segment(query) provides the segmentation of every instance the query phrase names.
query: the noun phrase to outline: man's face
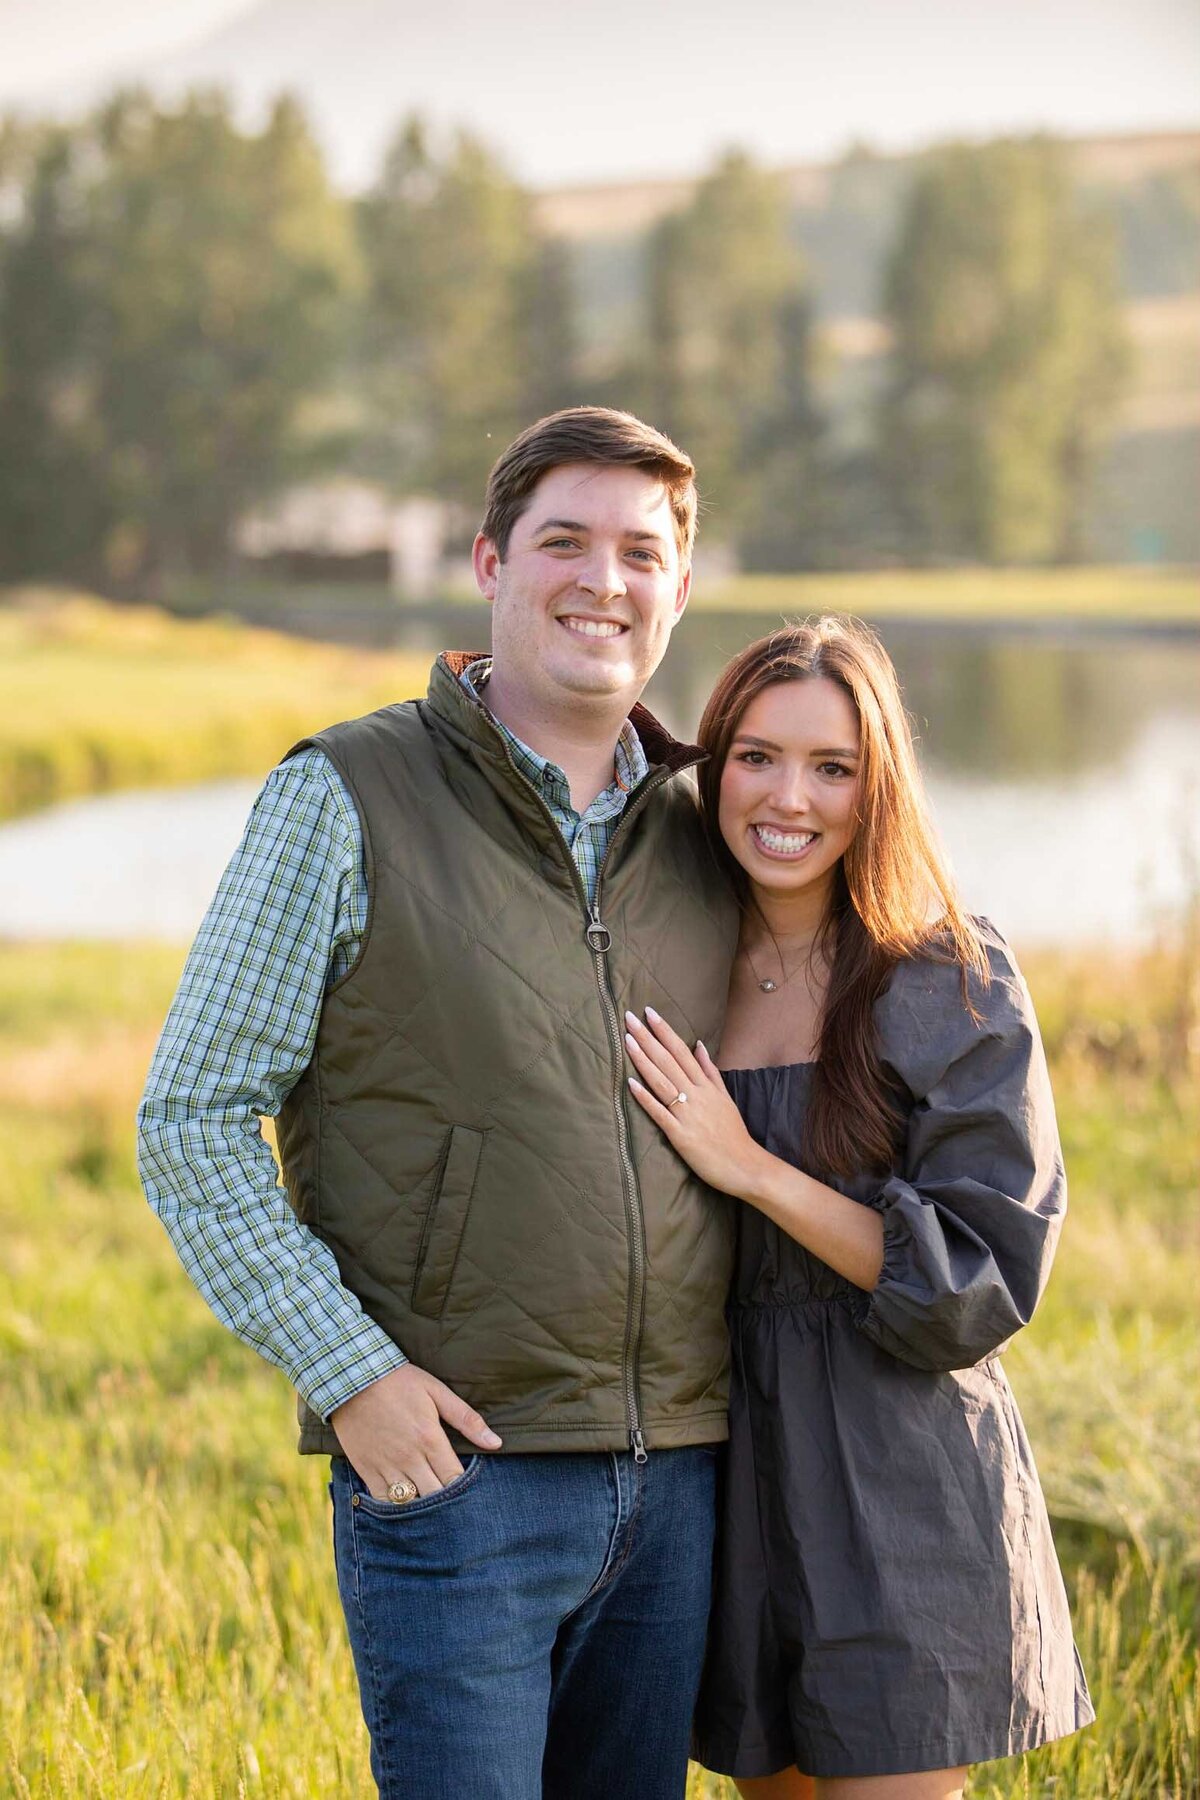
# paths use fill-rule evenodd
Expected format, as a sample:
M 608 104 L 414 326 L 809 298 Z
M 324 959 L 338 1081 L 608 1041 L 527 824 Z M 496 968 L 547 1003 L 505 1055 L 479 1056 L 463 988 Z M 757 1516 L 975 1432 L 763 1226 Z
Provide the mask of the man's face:
M 682 570 L 668 492 L 655 476 L 636 468 L 567 463 L 544 474 L 513 528 L 503 562 L 490 538 L 477 537 L 473 554 L 479 589 L 493 605 L 492 640 L 496 675 L 529 706 L 560 712 L 565 698 L 613 702 L 627 712 L 661 661 L 672 629 L 684 610 L 690 587 L 690 570 Z

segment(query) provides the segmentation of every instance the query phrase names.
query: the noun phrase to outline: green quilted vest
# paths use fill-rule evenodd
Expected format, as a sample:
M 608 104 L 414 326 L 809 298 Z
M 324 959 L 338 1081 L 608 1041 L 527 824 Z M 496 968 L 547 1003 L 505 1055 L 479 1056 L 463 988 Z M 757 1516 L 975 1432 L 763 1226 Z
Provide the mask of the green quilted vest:
M 628 800 L 604 862 L 592 915 L 568 848 L 541 798 L 515 768 L 499 731 L 456 679 L 472 657 L 458 653 L 436 663 L 426 700 L 388 707 L 315 736 L 355 797 L 363 832 L 371 907 L 360 959 L 326 996 L 312 1061 L 279 1115 L 279 1141 L 289 1199 L 298 1215 L 335 1253 L 343 1282 L 405 1353 L 477 1407 L 513 1452 L 693 1445 L 726 1437 L 727 1344 L 723 1310 L 733 1257 L 733 1203 L 696 1179 L 627 1094 L 623 1010 L 655 1006 L 688 1038 L 716 1048 L 736 934 L 735 906 L 710 862 L 685 771 L 701 753 L 673 741 L 641 706 L 633 715 L 651 770 Z M 301 1405 L 301 1451 L 338 1453 L 333 1429 Z

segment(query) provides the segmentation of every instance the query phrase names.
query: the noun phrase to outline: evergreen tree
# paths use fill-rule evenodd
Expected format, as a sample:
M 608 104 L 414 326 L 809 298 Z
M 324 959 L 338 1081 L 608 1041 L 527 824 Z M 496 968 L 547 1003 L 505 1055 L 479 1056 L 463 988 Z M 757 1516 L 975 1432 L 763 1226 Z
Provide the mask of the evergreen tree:
M 825 535 L 820 476 L 820 423 L 810 389 L 809 309 L 801 260 L 790 235 L 785 197 L 779 183 L 740 153 L 729 153 L 700 185 L 687 209 L 663 219 L 651 235 L 647 260 L 648 340 L 642 386 L 649 415 L 695 457 L 713 535 L 736 542 L 748 567 L 783 568 L 808 566 L 822 558 Z
M 571 400 L 572 345 L 568 272 L 561 250 L 538 234 L 529 197 L 473 137 L 459 133 L 440 155 L 419 120 L 409 120 L 390 148 L 379 184 L 360 209 L 361 237 L 369 278 L 365 340 L 365 383 L 372 423 L 368 465 L 398 492 L 424 489 L 475 507 L 491 464 L 509 439 L 531 419 Z
M 76 133 L 58 135 L 39 157 L 20 223 L 6 250 L 0 324 L 0 492 L 9 527 L 6 573 L 87 573 L 95 580 L 151 593 L 169 574 L 220 567 L 237 513 L 285 481 L 293 468 L 298 413 L 332 359 L 343 294 L 356 277 L 355 251 L 345 208 L 332 193 L 302 115 L 292 101 L 279 100 L 263 133 L 240 133 L 221 96 L 193 96 L 177 111 L 161 111 L 145 94 L 119 95 Z M 29 459 L 23 477 L 12 476 L 23 455 Z
M 1064 560 L 1079 555 L 1083 501 L 1092 461 L 1120 389 L 1124 351 L 1110 230 L 1104 220 L 1080 208 L 1059 147 L 1045 138 L 948 149 L 931 157 L 912 189 L 887 272 L 885 302 L 893 339 L 891 379 L 880 411 L 881 456 L 913 554 L 926 559 L 965 558 L 1001 563 Z
M 49 574 L 80 578 L 92 569 L 96 549 L 113 524 L 103 468 L 104 439 L 95 407 L 96 373 L 86 268 L 87 238 L 80 202 L 79 143 L 66 130 L 47 133 L 31 159 L 12 169 L 17 221 L 0 246 L 0 581 Z
M 293 101 L 277 101 L 265 132 L 251 138 L 235 130 L 223 99 L 194 98 L 177 114 L 162 113 L 137 97 L 115 103 L 100 124 L 108 165 L 91 199 L 97 244 L 96 294 L 105 333 L 101 406 L 114 451 L 120 516 L 139 536 L 142 569 L 211 568 L 223 561 L 236 512 L 288 479 L 294 418 L 332 360 L 341 292 L 356 278 L 354 250 L 346 211 L 331 190 L 303 118 Z

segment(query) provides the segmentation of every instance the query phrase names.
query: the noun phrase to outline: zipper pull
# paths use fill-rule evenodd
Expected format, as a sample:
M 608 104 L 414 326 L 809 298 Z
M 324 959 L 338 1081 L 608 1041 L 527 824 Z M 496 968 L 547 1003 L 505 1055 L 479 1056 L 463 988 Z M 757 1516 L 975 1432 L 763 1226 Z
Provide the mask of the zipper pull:
M 589 909 L 589 921 L 585 929 L 585 939 L 590 949 L 595 953 L 604 954 L 609 950 L 612 940 L 611 933 L 601 920 L 597 907 L 594 902 Z
M 645 1464 L 649 1458 L 641 1430 L 637 1429 L 631 1433 L 631 1446 L 633 1450 L 635 1463 L 639 1465 Z

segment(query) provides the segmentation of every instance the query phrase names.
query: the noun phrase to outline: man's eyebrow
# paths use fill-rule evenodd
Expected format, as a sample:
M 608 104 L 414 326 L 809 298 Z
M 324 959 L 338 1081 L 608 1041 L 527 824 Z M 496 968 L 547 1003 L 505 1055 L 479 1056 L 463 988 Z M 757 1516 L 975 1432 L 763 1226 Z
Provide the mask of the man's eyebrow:
M 539 535 L 548 530 L 565 530 L 582 534 L 588 533 L 590 528 L 585 522 L 563 518 L 549 518 L 536 527 L 533 535 Z M 631 541 L 661 543 L 665 544 L 666 540 L 661 534 L 647 530 L 630 530 L 621 535 Z

